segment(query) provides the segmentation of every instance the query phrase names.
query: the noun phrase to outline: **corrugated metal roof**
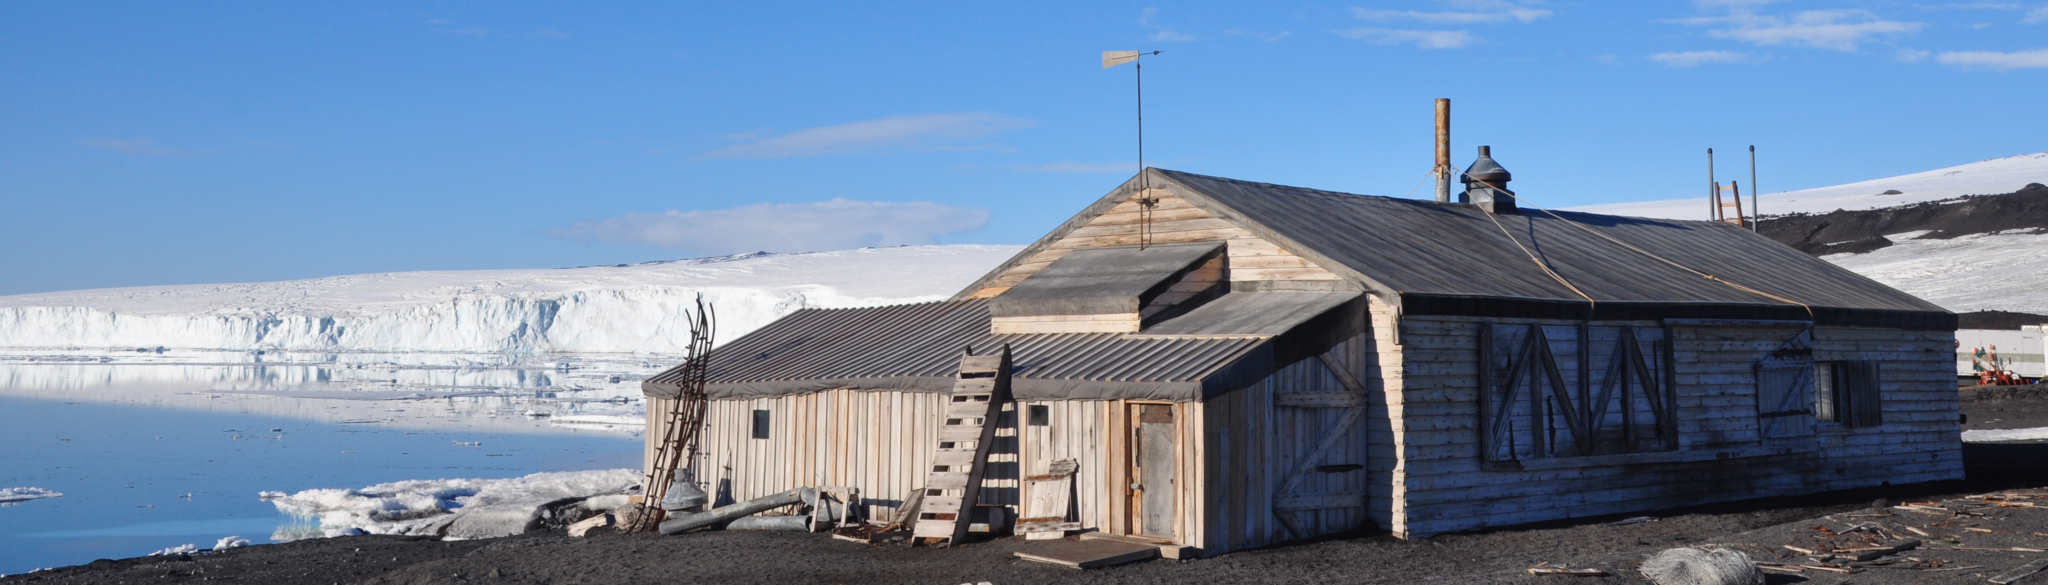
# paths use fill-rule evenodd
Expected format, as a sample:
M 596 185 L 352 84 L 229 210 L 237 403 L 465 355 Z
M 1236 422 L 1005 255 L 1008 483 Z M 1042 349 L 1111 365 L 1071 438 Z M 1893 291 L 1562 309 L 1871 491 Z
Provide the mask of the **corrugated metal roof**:
M 1515 242 L 1544 258 L 1557 272 L 1597 301 L 1785 305 L 1699 276 L 1601 238 L 1536 209 L 1497 217 L 1515 241 L 1475 206 L 1349 194 L 1159 170 L 1159 175 L 1181 184 L 1262 228 L 1403 295 L 1500 297 L 1585 303 L 1584 299 L 1543 272 Z M 1559 216 L 1688 267 L 1813 306 L 1886 311 L 1946 312 L 1937 306 L 1728 223 L 1638 218 L 1558 211 Z
M 1360 296 L 1361 292 L 1259 292 L 1233 291 L 1198 306 L 1186 313 L 1145 329 L 1141 336 L 1167 335 L 1184 336 L 1217 335 L 1281 335 L 1308 320 Z
M 1267 343 L 1264 336 L 1150 338 L 1111 333 L 991 335 L 987 300 L 969 300 L 855 309 L 807 309 L 791 314 L 713 351 L 707 390 L 715 398 L 780 395 L 832 388 L 893 388 L 930 391 L 949 389 L 964 347 L 986 354 L 1008 343 L 1016 366 L 1013 390 L 1020 398 L 1082 398 L 1117 397 L 1199 400 L 1204 387 Z M 643 388 L 653 395 L 672 395 L 681 372 L 671 369 L 643 382 Z

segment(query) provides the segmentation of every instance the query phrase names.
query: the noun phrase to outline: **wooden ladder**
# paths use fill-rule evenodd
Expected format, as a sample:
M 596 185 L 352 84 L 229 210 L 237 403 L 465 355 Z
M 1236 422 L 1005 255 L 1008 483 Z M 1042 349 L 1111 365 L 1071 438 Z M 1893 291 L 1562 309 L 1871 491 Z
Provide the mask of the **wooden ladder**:
M 1006 344 L 1000 354 L 979 356 L 964 350 L 956 384 L 948 399 L 929 478 L 913 534 L 920 539 L 944 539 L 948 547 L 966 537 L 985 472 L 990 449 L 998 426 L 1003 404 L 1010 400 L 1011 354 Z
M 1715 202 L 1718 207 L 1718 220 L 1734 224 L 1738 226 L 1746 227 L 1747 223 L 1743 213 L 1743 209 L 1739 187 L 1739 183 L 1732 181 L 1725 185 L 1716 184 Z M 1721 193 L 1731 193 L 1732 202 L 1721 199 Z M 1734 217 L 1730 218 L 1726 212 L 1732 207 L 1735 211 Z

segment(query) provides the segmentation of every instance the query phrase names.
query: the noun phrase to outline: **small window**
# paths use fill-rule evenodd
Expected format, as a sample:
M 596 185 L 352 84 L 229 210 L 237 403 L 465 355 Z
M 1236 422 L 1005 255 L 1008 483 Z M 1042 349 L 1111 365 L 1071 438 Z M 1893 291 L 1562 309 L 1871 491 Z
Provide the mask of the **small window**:
M 1049 426 L 1050 420 L 1049 405 L 1030 405 L 1028 408 L 1028 422 L 1029 426 Z
M 1841 361 L 1837 362 L 1816 362 L 1815 367 L 1815 411 L 1817 420 L 1821 422 L 1838 423 L 1847 427 L 1873 427 L 1882 425 L 1881 379 L 1879 363 L 1874 361 Z
M 751 435 L 753 439 L 770 439 L 770 432 L 771 416 L 769 410 L 754 410 L 752 418 L 752 433 Z

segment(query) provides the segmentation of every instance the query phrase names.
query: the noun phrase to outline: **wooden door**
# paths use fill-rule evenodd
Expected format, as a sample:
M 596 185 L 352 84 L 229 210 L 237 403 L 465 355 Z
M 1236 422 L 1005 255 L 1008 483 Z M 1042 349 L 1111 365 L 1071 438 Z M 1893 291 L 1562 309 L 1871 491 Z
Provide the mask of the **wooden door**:
M 1178 431 L 1173 404 L 1138 403 L 1128 406 L 1129 452 L 1127 459 L 1131 481 L 1128 505 L 1130 535 L 1171 540 L 1175 537 L 1175 519 L 1179 517 L 1177 479 L 1178 452 L 1176 439 Z
M 1273 490 L 1272 511 L 1293 538 L 1304 538 L 1353 529 L 1366 521 L 1365 510 L 1367 482 L 1367 428 L 1361 422 L 1368 403 L 1367 391 L 1352 369 L 1329 353 L 1290 367 L 1274 379 L 1285 391 L 1274 391 L 1267 428 L 1273 447 L 1268 463 L 1282 481 Z

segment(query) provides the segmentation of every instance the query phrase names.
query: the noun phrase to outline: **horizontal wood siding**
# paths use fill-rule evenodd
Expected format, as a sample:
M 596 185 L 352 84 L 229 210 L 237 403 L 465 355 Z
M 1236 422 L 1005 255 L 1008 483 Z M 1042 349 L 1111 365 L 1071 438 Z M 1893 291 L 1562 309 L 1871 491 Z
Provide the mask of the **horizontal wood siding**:
M 1875 360 L 1883 362 L 1884 426 L 1853 429 L 1823 423 L 1812 437 L 1762 439 L 1759 432 L 1755 363 L 1800 331 L 1796 327 L 1671 327 L 1679 448 L 1677 452 L 1595 457 L 1582 466 L 1565 459 L 1529 461 L 1530 470 L 1482 470 L 1478 427 L 1478 326 L 1483 322 L 1577 326 L 1577 322 L 1415 316 L 1401 321 L 1402 370 L 1387 386 L 1399 386 L 1402 407 L 1396 414 L 1403 471 L 1394 488 L 1404 495 L 1405 514 L 1394 523 L 1394 533 L 1406 537 L 1558 519 L 1633 512 L 1702 503 L 1961 477 L 1960 434 L 1952 372 L 1953 334 L 1948 332 L 1821 328 L 1814 332 L 1815 360 Z M 1598 323 L 1663 329 L 1660 322 Z
M 1218 218 L 1182 199 L 1154 190 L 1153 195 L 1160 200 L 1151 215 L 1150 243 L 1227 242 L 1228 272 L 1231 281 L 1339 281 L 1337 275 L 1258 237 L 1229 221 Z M 1138 245 L 1140 216 L 1137 202 L 1127 199 L 992 281 L 969 298 L 989 298 L 999 295 L 1027 277 L 1076 249 Z

